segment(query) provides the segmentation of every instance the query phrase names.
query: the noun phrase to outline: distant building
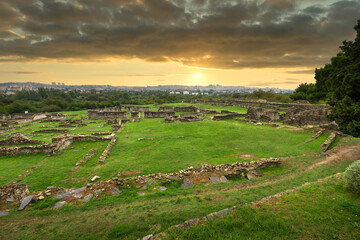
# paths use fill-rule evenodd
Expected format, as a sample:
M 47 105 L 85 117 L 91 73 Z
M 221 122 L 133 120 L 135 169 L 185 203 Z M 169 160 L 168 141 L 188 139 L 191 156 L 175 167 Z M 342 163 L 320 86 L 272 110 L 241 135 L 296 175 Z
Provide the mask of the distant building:
M 184 91 L 183 94 L 185 95 L 189 95 L 189 91 Z
M 170 91 L 170 94 L 175 94 L 175 92 L 174 91 Z
M 177 95 L 178 95 L 181 93 L 179 92 L 174 93 Z

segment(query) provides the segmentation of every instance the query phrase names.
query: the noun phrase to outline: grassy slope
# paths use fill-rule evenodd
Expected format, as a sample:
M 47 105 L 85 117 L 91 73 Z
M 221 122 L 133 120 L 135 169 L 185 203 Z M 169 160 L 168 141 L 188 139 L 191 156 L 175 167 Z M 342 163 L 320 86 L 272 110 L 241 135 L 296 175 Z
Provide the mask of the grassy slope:
M 235 205 L 239 205 L 304 184 L 345 170 L 350 161 L 339 162 L 331 165 L 321 165 L 313 169 L 308 169 L 309 165 L 323 160 L 322 156 L 308 154 L 300 157 L 288 159 L 279 167 L 263 171 L 264 177 L 249 181 L 232 179 L 229 183 L 213 185 L 208 187 L 200 186 L 188 189 L 181 189 L 170 186 L 167 191 L 143 196 L 137 196 L 136 189 L 123 190 L 122 194 L 118 196 L 104 196 L 100 199 L 91 201 L 81 206 L 65 205 L 60 211 L 48 210 L 40 211 L 35 209 L 36 205 L 30 206 L 26 212 L 13 212 L 8 217 L 0 218 L 0 238 L 5 237 L 12 239 L 24 238 L 31 239 L 37 239 L 41 236 L 47 239 L 57 239 L 61 238 L 72 239 L 136 239 L 148 234 L 163 231 L 172 225 L 178 224 L 189 219 L 206 215 L 211 212 L 217 211 Z M 343 139 L 340 144 L 344 144 L 347 139 Z
M 242 206 L 229 216 L 194 227 L 190 229 L 178 231 L 176 230 L 169 232 L 166 239 L 277 239 L 360 239 L 360 199 L 356 195 L 349 192 L 344 186 L 344 182 L 334 176 L 323 181 L 301 187 L 299 191 L 287 193 L 278 198 L 274 198 L 252 206 Z

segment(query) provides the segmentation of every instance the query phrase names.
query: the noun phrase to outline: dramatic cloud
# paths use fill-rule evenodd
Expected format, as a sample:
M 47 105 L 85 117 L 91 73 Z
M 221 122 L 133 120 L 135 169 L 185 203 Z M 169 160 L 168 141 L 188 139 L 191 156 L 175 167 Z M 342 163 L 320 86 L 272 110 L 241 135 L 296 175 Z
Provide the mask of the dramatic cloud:
M 142 0 L 129 1 L 125 0 L 3 0 L 0 4 L 0 61 L 4 62 L 55 59 L 74 59 L 78 61 L 96 61 L 109 58 L 138 58 L 154 62 L 174 61 L 192 66 L 230 69 L 298 66 L 309 67 L 323 65 L 336 52 L 339 45 L 344 39 L 352 39 L 354 35 L 353 27 L 360 15 L 360 3 L 356 1 L 340 1 L 325 5 L 318 4 L 325 1 L 313 1 L 313 5 L 297 0 Z

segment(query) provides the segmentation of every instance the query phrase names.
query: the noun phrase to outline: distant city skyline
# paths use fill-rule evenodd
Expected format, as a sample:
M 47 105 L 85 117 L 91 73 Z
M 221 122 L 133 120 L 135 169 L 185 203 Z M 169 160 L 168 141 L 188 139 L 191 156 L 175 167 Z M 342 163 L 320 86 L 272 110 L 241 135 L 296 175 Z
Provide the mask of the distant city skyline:
M 314 82 L 314 70 L 331 61 L 331 57 L 336 55 L 343 40 L 353 40 L 355 35 L 353 27 L 360 16 L 360 1 L 322 0 L 252 0 L 247 1 L 213 0 L 147 0 L 125 1 L 104 0 L 100 1 L 83 0 L 4 0 L 0 2 L 0 83 L 9 82 L 36 82 L 45 83 L 60 82 L 69 85 L 155 86 L 160 85 L 200 85 L 219 84 L 225 86 L 266 87 L 288 89 L 294 89 L 302 82 Z

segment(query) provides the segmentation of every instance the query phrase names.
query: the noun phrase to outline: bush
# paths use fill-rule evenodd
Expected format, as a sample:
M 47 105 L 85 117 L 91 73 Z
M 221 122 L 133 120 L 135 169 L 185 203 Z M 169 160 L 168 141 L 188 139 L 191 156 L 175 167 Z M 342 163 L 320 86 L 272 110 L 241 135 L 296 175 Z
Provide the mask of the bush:
M 350 190 L 355 193 L 360 195 L 360 160 L 359 160 L 349 165 L 345 172 L 344 178 L 346 184 L 349 189 Z

